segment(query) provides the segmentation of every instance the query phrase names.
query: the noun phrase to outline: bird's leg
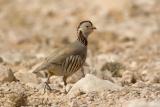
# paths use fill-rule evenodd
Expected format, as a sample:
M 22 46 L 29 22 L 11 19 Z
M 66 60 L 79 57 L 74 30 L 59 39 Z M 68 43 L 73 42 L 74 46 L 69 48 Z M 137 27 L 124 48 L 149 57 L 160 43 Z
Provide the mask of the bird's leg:
M 65 88 L 65 93 L 67 93 L 66 88 L 67 82 L 66 81 L 67 77 L 65 76 L 63 76 L 63 80 Z
M 48 83 L 49 83 L 49 80 L 51 76 L 49 75 L 48 74 L 47 81 L 45 83 L 44 92 L 44 94 L 47 88 L 49 91 L 53 91 L 52 90 Z
M 81 67 L 81 71 L 84 78 L 85 76 L 84 69 L 85 68 Z

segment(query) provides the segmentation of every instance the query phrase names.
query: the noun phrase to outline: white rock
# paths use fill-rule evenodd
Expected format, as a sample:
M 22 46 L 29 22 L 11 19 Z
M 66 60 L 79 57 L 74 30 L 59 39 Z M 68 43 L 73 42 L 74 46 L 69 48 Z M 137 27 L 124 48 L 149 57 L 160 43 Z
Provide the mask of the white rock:
M 147 102 L 143 100 L 138 99 L 136 100 L 132 100 L 128 102 L 127 101 L 127 106 L 125 107 L 160 107 L 160 101 L 155 101 Z M 126 105 L 126 104 L 125 103 L 125 105 Z
M 39 84 L 40 83 L 40 79 L 34 74 L 30 72 L 24 71 L 20 71 L 18 72 L 17 72 L 14 74 L 17 80 L 19 80 L 24 83 L 32 83 Z
M 121 86 L 115 84 L 107 80 L 104 80 L 100 79 L 97 77 L 93 75 L 89 74 L 88 74 L 84 77 L 86 78 L 83 78 L 76 83 L 71 89 L 68 94 L 70 98 L 73 97 L 74 97 L 80 93 L 83 92 L 83 93 L 96 92 L 103 92 L 105 90 L 116 90 L 121 89 Z
M 11 82 L 15 80 L 15 78 L 11 69 L 3 65 L 0 65 L 0 82 L 4 83 L 5 82 Z

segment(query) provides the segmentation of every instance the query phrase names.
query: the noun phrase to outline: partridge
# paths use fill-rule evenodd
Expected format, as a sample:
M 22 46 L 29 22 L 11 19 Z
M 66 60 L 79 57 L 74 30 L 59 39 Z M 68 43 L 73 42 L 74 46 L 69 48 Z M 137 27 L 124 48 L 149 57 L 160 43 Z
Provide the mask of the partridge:
M 68 45 L 63 48 L 58 49 L 57 51 L 53 53 L 45 59 L 44 60 L 41 65 L 36 68 L 33 72 L 33 73 L 37 74 L 38 72 L 42 70 L 46 70 L 48 75 L 48 79 L 47 80 L 46 85 L 51 91 L 51 89 L 48 84 L 49 80 L 49 79 L 52 75 L 59 76 L 63 76 L 63 80 L 65 87 L 67 84 L 66 79 L 81 68 L 85 62 L 87 54 L 88 36 L 93 32 L 96 27 L 94 27 L 91 21 L 81 21 L 77 29 L 77 40 L 76 40 L 72 43 Z

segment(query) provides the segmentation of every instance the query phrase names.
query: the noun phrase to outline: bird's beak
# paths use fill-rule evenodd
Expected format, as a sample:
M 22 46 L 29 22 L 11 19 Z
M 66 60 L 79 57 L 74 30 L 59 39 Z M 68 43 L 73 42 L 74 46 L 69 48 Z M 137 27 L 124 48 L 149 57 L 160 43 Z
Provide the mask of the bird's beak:
M 91 28 L 94 30 L 97 28 L 94 26 Z

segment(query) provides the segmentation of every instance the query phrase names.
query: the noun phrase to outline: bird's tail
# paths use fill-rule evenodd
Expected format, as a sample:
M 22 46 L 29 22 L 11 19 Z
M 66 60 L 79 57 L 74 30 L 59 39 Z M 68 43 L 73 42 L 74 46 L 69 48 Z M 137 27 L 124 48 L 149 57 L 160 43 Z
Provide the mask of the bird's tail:
M 44 70 L 45 66 L 43 66 L 43 63 L 40 63 L 36 65 L 33 67 L 32 73 L 36 74 L 41 71 Z
M 32 72 L 32 73 L 37 74 L 40 70 L 39 66 L 38 68 L 34 69 Z
M 32 73 L 36 74 L 38 77 L 44 77 L 42 78 L 46 77 L 46 71 L 41 70 L 43 69 L 37 68 L 35 70 L 34 69 Z

